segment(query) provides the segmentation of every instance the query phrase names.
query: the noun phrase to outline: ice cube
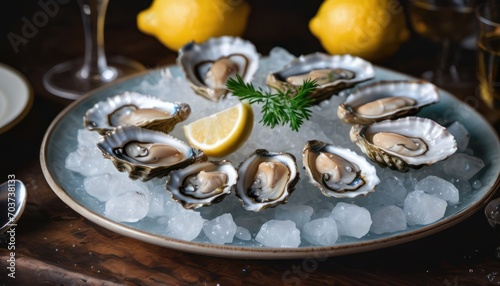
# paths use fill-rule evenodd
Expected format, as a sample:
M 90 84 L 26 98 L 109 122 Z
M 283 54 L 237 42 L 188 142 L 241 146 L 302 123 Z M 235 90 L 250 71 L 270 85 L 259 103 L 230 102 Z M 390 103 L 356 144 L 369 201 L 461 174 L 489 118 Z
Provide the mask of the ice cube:
M 302 236 L 310 243 L 316 245 L 334 245 L 338 238 L 338 232 L 337 225 L 335 221 L 332 217 L 324 217 L 326 218 L 321 218 L 310 221 L 307 223 L 305 225 L 302 232 Z
M 102 173 L 103 169 L 100 165 L 106 163 L 102 156 L 95 156 L 92 151 L 80 148 L 75 151 L 69 154 L 65 161 L 65 165 L 67 169 L 77 172 L 85 176 L 89 176 L 97 174 Z
M 101 156 L 88 156 L 83 159 L 80 164 L 80 173 L 87 176 L 106 172 L 113 173 L 119 173 L 111 161 L 112 160 L 105 159 Z
M 226 243 L 231 243 L 235 235 L 237 227 L 235 223 L 231 214 L 227 213 L 210 220 L 204 223 L 203 230 L 206 236 L 210 239 L 212 243 L 222 245 Z
M 407 190 L 401 178 L 395 175 L 387 173 L 383 178 L 380 183 L 376 188 L 375 191 L 366 196 L 364 196 L 357 198 L 357 202 L 362 202 L 365 207 L 370 210 L 378 209 L 384 206 L 393 205 L 402 206 L 407 193 Z
M 270 220 L 265 223 L 262 226 L 255 238 L 255 240 L 266 246 L 271 247 L 284 247 L 286 248 L 297 247 L 301 244 L 300 231 L 296 227 L 295 223 L 290 220 Z
M 190 241 L 194 239 L 199 235 L 202 230 L 205 221 L 199 213 L 192 211 L 190 212 L 177 214 L 169 219 L 167 227 L 165 231 L 166 235 L 173 238 L 183 240 Z
M 101 174 L 92 175 L 85 178 L 83 182 L 85 190 L 100 201 L 105 202 L 118 195 L 125 192 L 132 191 L 136 191 L 146 193 L 145 187 L 140 185 L 128 178 L 128 176 L 124 173 L 99 173 Z
M 149 210 L 149 200 L 146 194 L 142 192 L 138 191 L 129 191 L 120 194 L 112 198 L 106 202 L 104 212 L 105 216 L 115 221 L 124 222 L 136 222 L 140 220 L 146 216 Z
M 96 131 L 91 131 L 85 128 L 82 128 L 77 131 L 77 136 L 78 148 L 85 149 L 97 149 L 96 144 L 100 137 L 99 133 L 95 132 Z
M 342 202 L 340 202 L 332 209 L 331 217 L 336 220 L 339 235 L 351 236 L 352 237 L 361 238 L 369 232 L 372 222 L 371 217 L 369 212 L 366 208 L 358 206 L 354 204 L 350 204 Z
M 236 230 L 235 237 L 241 240 L 243 240 L 247 241 L 251 239 L 252 238 L 251 234 L 249 230 L 243 227 L 239 226 L 237 226 Z
M 166 193 L 164 193 L 150 192 L 150 196 L 149 194 L 150 200 L 149 211 L 147 215 L 149 217 L 153 218 L 161 216 L 164 214 L 165 200 Z
M 457 178 L 461 178 L 469 180 L 481 170 L 485 165 L 482 159 L 463 153 L 457 153 L 452 156 L 446 160 L 446 164 L 444 164 L 444 171 L 449 175 L 453 176 Z
M 467 148 L 469 143 L 470 135 L 468 131 L 459 121 L 454 121 L 451 125 L 447 127 L 447 131 L 451 133 L 454 137 L 457 144 L 457 151 L 460 152 L 464 152 Z
M 434 195 L 446 201 L 451 205 L 455 205 L 459 203 L 459 191 L 452 183 L 445 180 L 436 176 L 426 176 L 423 180 L 418 181 L 415 187 L 415 191 L 422 191 L 429 194 Z
M 426 225 L 434 222 L 442 218 L 446 210 L 447 205 L 446 201 L 440 198 L 433 195 L 428 194 L 422 191 L 413 191 L 408 194 L 405 200 L 403 209 L 409 226 L 418 225 Z
M 370 228 L 370 231 L 376 234 L 389 233 L 400 231 L 406 229 L 407 225 L 406 218 L 404 213 L 402 209 L 394 205 L 390 205 L 382 208 L 378 210 L 374 211 L 371 217 L 373 222 Z
M 295 59 L 295 56 L 289 53 L 286 49 L 279 47 L 275 47 L 269 52 L 268 61 L 269 71 L 271 72 L 275 72 L 281 69 L 286 65 L 290 63 L 291 61 Z
M 294 221 L 298 229 L 302 229 L 303 226 L 308 222 L 309 222 L 314 211 L 314 210 L 311 206 L 303 205 L 291 205 L 285 204 L 287 205 L 282 205 L 276 208 L 275 217 L 277 220 L 286 220 L 288 219 Z
M 98 141 L 99 136 L 97 132 L 92 132 L 85 129 L 79 129 L 77 137 L 78 142 L 77 149 L 69 154 L 65 161 L 65 165 L 67 169 L 77 172 L 85 176 L 89 176 L 99 174 L 110 171 L 117 172 L 111 161 L 103 158 L 102 153 L 96 145 Z
M 82 170 L 81 167 L 81 162 L 83 161 L 84 155 L 85 155 L 83 151 L 79 151 L 78 149 L 68 154 L 68 155 L 65 160 L 65 167 L 70 170 L 76 172 L 83 174 L 85 176 L 89 175 L 84 172 L 87 170 Z
M 434 164 L 427 166 L 425 166 L 419 169 L 415 170 L 409 170 L 407 173 L 409 177 L 413 180 L 415 184 L 419 181 L 428 176 L 432 175 L 445 179 L 449 179 L 450 177 L 449 175 L 445 173 L 444 168 L 445 170 L 447 162 L 448 161 L 444 160 L 443 161 L 435 162 Z M 414 185 L 413 188 L 408 188 L 408 190 L 414 190 Z
M 169 217 L 173 217 L 177 215 L 178 214 L 189 214 L 193 212 L 192 210 L 186 209 L 178 202 L 172 200 L 170 196 L 171 195 L 164 196 L 164 200 L 163 215 Z

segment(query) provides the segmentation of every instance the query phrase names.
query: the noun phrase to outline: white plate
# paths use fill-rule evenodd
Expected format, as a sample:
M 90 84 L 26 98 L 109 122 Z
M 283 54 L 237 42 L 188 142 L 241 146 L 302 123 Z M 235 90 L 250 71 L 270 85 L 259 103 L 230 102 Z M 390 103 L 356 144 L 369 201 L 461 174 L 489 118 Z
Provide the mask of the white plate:
M 21 121 L 27 114 L 31 107 L 33 99 L 33 94 L 31 86 L 26 79 L 21 73 L 7 65 L 0 64 L 0 134 L 5 132 Z

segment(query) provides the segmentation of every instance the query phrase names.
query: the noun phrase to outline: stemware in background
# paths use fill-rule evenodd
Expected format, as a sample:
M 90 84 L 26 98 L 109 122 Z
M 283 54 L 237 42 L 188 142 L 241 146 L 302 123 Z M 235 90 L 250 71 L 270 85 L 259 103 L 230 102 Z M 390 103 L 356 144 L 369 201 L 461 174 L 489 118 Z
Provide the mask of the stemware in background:
M 476 11 L 476 15 L 479 23 L 478 30 L 477 71 L 477 75 L 479 83 L 479 93 L 484 102 L 492 109 L 500 110 L 500 1 L 491 1 L 479 6 Z
M 488 203 L 484 209 L 484 213 L 486 217 L 488 222 L 493 229 L 497 236 L 500 237 L 500 198 L 496 198 Z M 500 246 L 498 246 L 495 250 L 495 254 L 498 259 L 500 259 Z
M 46 89 L 53 94 L 62 97 L 70 99 L 77 99 L 84 94 L 94 89 L 110 82 L 120 77 L 138 72 L 145 69 L 141 64 L 126 58 L 118 56 L 107 58 L 105 54 L 104 41 L 104 28 L 105 16 L 109 0 L 77 0 L 81 10 L 85 39 L 85 53 L 83 58 L 68 61 L 57 65 L 53 67 L 44 75 L 43 82 Z
M 475 8 L 480 1 L 474 0 L 409 0 L 409 13 L 412 25 L 416 32 L 426 38 L 434 42 L 441 44 L 441 53 L 439 56 L 438 64 L 433 70 L 427 71 L 422 75 L 423 78 L 441 86 L 452 86 L 456 87 L 468 83 L 469 79 L 462 75 L 457 67 L 457 53 L 460 47 L 459 44 L 465 38 L 473 34 L 475 29 L 474 12 Z

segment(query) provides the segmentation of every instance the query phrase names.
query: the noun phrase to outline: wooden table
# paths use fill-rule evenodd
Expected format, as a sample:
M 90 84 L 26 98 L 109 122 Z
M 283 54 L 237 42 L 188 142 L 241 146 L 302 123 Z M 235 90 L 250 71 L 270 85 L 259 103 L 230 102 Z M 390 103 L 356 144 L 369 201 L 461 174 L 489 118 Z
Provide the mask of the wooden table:
M 59 5 L 59 10 L 15 53 L 6 36 L 10 32 L 20 33 L 25 19 L 31 19 L 41 9 L 35 1 L 31 4 L 23 4 L 13 0 L 7 0 L 0 13 L 1 30 L 0 61 L 12 66 L 25 74 L 33 86 L 35 98 L 33 107 L 25 119 L 11 130 L 0 135 L 0 149 L 3 154 L 0 167 L 0 183 L 11 173 L 25 183 L 29 192 L 29 203 L 15 231 L 16 279 L 7 277 L 6 265 L 10 252 L 7 248 L 7 237 L 3 236 L 0 252 L 0 282 L 9 285 L 79 285 L 83 284 L 96 285 L 128 284 L 133 285 L 200 285 L 354 285 L 410 285 L 471 285 L 500 284 L 500 261 L 495 256 L 495 250 L 500 242 L 488 225 L 481 210 L 456 226 L 419 240 L 380 250 L 320 260 L 261 260 L 227 259 L 189 254 L 152 245 L 116 234 L 85 219 L 67 206 L 53 193 L 42 174 L 39 159 L 40 144 L 47 127 L 53 119 L 70 101 L 58 98 L 46 92 L 41 83 L 42 74 L 54 64 L 82 55 L 83 49 L 83 37 L 78 7 L 74 1 Z M 262 54 L 266 55 L 273 46 L 282 46 L 297 55 L 323 50 L 318 41 L 308 32 L 307 22 L 315 13 L 322 1 L 265 1 L 251 0 L 252 12 L 245 37 L 254 43 Z M 106 26 L 106 46 L 108 54 L 117 54 L 136 59 L 150 69 L 174 63 L 177 54 L 163 47 L 157 40 L 138 31 L 135 25 L 135 15 L 150 5 L 151 1 L 133 1 L 129 2 L 110 1 Z M 379 65 L 416 76 L 435 63 L 437 47 L 412 34 L 411 39 L 392 57 Z M 484 108 L 471 87 L 451 91 L 481 111 L 499 131 L 497 115 Z M 473 72 L 474 66 L 473 50 L 464 53 L 463 64 Z

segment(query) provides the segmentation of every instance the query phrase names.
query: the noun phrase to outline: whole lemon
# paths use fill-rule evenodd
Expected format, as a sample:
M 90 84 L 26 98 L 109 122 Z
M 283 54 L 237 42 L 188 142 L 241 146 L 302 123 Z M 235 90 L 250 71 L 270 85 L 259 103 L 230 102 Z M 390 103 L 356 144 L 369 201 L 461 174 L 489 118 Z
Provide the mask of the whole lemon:
M 153 35 L 171 50 L 177 51 L 184 45 L 192 41 L 199 42 L 203 42 L 212 37 L 227 35 L 232 36 L 240 36 L 244 33 L 250 11 L 250 6 L 243 0 L 154 0 L 149 8 L 139 13 L 137 17 L 137 22 L 139 30 L 147 34 Z
M 407 28 L 403 8 L 397 0 L 365 0 L 361 1 L 343 0 L 325 0 L 321 5 L 317 13 L 309 23 L 309 29 L 320 41 L 325 50 L 332 54 L 349 54 L 361 57 L 367 60 L 374 61 L 380 61 L 394 54 L 399 48 L 402 43 L 407 40 L 409 36 L 409 32 Z

